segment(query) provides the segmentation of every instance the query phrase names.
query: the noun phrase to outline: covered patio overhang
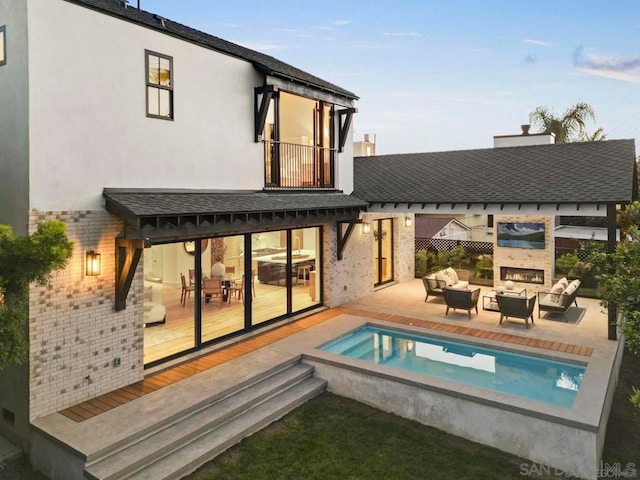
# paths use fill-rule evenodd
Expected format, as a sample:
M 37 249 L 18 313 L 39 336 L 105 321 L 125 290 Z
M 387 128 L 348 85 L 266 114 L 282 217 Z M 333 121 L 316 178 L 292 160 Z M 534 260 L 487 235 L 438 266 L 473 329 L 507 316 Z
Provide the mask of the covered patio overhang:
M 249 191 L 222 191 L 143 189 L 119 189 L 105 188 L 103 193 L 106 210 L 123 220 L 125 227 L 120 236 L 116 238 L 116 291 L 115 310 L 126 309 L 126 300 L 142 250 L 156 244 L 170 243 L 196 239 L 311 226 L 335 222 L 337 226 L 337 244 L 343 249 L 355 224 L 360 223 L 360 212 L 367 210 L 367 203 L 355 197 L 338 192 L 300 193 Z M 346 234 L 342 225 L 347 225 Z
M 635 145 L 634 140 L 610 140 L 608 141 L 526 146 L 409 154 L 402 154 L 356 158 L 354 173 L 355 182 L 354 195 L 369 202 L 368 212 L 459 215 L 464 214 L 543 216 L 594 216 L 607 218 L 607 250 L 613 253 L 616 243 L 616 210 L 638 199 L 638 182 Z M 616 308 L 609 308 L 609 338 L 616 339 Z

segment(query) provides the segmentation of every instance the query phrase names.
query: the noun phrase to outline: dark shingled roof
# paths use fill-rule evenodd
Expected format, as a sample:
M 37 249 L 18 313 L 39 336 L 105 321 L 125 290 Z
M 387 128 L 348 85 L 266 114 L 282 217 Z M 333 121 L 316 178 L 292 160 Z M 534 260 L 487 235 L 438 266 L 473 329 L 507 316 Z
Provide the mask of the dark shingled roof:
M 635 144 L 633 140 L 612 140 L 605 141 L 482 149 L 441 152 L 360 157 L 354 159 L 354 196 L 372 203 L 627 203 L 635 199 L 637 185 Z
M 107 200 L 116 204 L 138 217 L 151 216 L 175 216 L 186 215 L 235 214 L 342 208 L 367 208 L 367 203 L 353 196 L 333 192 L 321 193 L 283 193 L 255 191 L 221 191 L 142 189 L 131 190 L 125 189 L 110 189 L 106 188 L 103 195 Z
M 268 74 L 318 88 L 351 99 L 358 99 L 356 95 L 351 92 L 290 65 L 275 58 L 224 40 L 181 24 L 165 19 L 163 26 L 158 16 L 130 5 L 125 8 L 123 2 L 116 0 L 65 0 L 71 3 L 77 4 L 110 15 L 151 28 L 157 31 L 187 40 L 208 48 L 248 61 L 260 70 Z

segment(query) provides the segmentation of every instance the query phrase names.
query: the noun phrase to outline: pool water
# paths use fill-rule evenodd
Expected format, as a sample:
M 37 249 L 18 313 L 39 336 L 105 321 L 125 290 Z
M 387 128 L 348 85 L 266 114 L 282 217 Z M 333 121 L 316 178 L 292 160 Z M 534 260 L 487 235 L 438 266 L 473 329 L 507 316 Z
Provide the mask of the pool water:
M 357 359 L 454 381 L 494 391 L 531 399 L 570 409 L 578 392 L 586 367 L 566 362 L 551 360 L 531 355 L 514 353 L 500 350 L 405 333 L 371 326 L 367 326 L 323 346 L 321 350 Z

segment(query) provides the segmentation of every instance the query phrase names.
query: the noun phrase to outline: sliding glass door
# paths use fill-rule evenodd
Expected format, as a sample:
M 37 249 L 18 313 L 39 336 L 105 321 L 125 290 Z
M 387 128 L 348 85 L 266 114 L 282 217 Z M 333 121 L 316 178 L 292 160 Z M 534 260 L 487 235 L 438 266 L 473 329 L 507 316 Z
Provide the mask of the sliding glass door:
M 321 304 L 322 299 L 320 278 L 321 226 L 290 230 L 282 230 L 224 237 L 215 237 L 163 245 L 156 245 L 144 251 L 144 357 L 145 365 L 155 364 L 239 333 L 248 331 Z

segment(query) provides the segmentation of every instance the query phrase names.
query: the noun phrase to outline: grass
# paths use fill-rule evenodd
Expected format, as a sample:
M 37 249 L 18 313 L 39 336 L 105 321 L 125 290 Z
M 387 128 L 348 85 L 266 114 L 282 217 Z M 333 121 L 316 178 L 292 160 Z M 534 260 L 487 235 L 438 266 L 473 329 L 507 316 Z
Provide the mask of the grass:
M 362 480 L 381 478 L 388 480 L 401 480 L 412 478 L 424 480 L 450 478 L 475 480 L 490 479 L 522 479 L 525 473 L 534 473 L 535 466 L 526 460 L 511 455 L 378 410 L 348 399 L 329 394 L 324 394 L 310 401 L 287 416 L 232 448 L 184 480 L 297 480 L 303 478 L 307 480 L 333 479 Z M 627 464 L 635 464 L 640 470 L 640 408 L 633 407 L 628 400 L 632 385 L 640 386 L 640 357 L 626 352 L 623 358 L 619 383 L 610 415 L 602 461 L 612 465 L 619 462 L 623 471 Z M 532 474 L 536 479 L 559 478 Z

